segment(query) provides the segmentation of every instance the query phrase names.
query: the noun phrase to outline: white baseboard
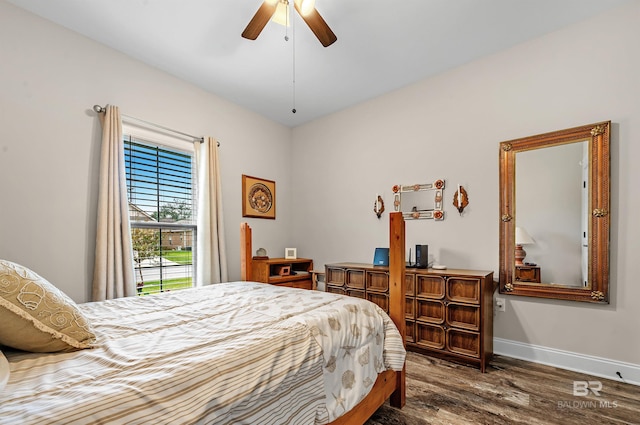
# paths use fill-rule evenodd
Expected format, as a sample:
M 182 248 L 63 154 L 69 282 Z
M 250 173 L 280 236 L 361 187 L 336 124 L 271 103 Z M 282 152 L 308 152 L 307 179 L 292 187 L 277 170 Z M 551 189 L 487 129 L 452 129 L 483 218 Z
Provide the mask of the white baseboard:
M 640 386 L 640 365 L 566 351 L 520 342 L 498 338 L 494 338 L 494 354 L 501 355 L 565 369 Z M 622 379 L 618 376 L 616 372 L 621 373 Z

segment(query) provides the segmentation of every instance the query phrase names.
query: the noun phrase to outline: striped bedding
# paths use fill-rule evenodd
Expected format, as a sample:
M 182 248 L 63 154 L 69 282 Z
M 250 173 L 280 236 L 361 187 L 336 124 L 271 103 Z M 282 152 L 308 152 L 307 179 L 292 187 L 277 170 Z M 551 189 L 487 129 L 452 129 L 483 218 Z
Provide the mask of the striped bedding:
M 378 373 L 386 369 L 401 370 L 405 353 L 399 333 L 389 318 L 378 306 L 363 300 L 321 292 L 279 287 L 251 282 L 234 282 L 144 297 L 134 297 L 79 305 L 92 324 L 99 341 L 95 348 L 68 353 L 42 354 L 4 351 L 10 366 L 9 380 L 0 395 L 0 424 L 286 424 L 322 424 L 332 421 L 357 404 L 370 390 Z

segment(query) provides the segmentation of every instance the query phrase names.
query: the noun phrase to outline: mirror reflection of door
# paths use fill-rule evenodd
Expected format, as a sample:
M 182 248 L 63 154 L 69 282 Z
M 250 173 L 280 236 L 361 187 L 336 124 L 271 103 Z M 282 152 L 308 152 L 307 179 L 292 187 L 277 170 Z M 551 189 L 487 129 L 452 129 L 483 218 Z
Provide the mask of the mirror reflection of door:
M 525 263 L 535 263 L 539 268 L 541 282 L 576 287 L 584 287 L 587 281 L 588 245 L 589 201 L 587 184 L 589 180 L 588 163 L 588 141 L 580 141 L 551 147 L 520 152 L 516 154 L 515 174 L 516 178 L 515 193 L 516 227 L 523 229 L 531 236 L 534 242 L 523 246 L 526 252 Z
M 589 146 L 588 142 L 583 142 L 583 151 L 581 164 L 582 166 L 582 203 L 581 226 L 581 234 L 582 240 L 581 244 L 582 256 L 582 286 L 586 288 L 589 287 L 589 278 L 588 274 L 589 264 L 589 226 L 590 208 L 589 201 L 590 203 L 589 192 L 590 188 L 589 159 Z

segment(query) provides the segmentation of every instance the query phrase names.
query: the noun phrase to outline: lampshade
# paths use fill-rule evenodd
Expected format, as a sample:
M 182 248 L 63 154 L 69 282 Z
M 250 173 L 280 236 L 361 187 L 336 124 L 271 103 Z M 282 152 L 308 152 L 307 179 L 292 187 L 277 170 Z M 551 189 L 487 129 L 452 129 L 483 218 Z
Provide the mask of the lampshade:
M 295 1 L 299 8 L 302 15 L 305 16 L 311 12 L 315 9 L 315 0 L 295 0 Z
M 520 245 L 533 244 L 536 242 L 533 239 L 524 228 L 520 227 L 516 227 L 515 232 L 515 241 L 516 245 Z
M 290 26 L 289 11 L 289 2 L 285 2 L 278 0 L 268 0 L 272 4 L 277 4 L 275 13 L 273 15 L 271 20 L 274 22 L 284 26 Z M 299 9 L 301 15 L 306 16 L 315 10 L 315 0 L 294 0 Z
M 289 5 L 282 2 L 277 2 L 276 10 L 271 19 L 275 23 L 285 26 L 289 26 Z

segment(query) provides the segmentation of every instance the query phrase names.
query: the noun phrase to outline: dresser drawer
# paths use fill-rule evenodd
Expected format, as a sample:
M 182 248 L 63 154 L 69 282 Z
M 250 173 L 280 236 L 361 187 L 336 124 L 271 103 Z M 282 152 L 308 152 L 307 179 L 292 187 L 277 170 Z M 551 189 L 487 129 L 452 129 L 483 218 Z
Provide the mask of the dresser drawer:
M 405 317 L 408 319 L 415 319 L 416 313 L 416 301 L 414 298 L 406 297 L 405 300 Z
M 456 329 L 451 328 L 447 330 L 446 345 L 448 350 L 454 353 L 474 357 L 480 357 L 480 337 L 479 333 Z
M 466 303 L 479 304 L 480 302 L 480 279 L 468 278 L 451 277 L 447 279 L 447 296 L 450 301 Z
M 345 270 L 341 268 L 326 268 L 325 282 L 327 285 L 342 286 L 345 284 Z
M 429 324 L 420 323 L 416 322 L 416 328 L 415 343 L 419 346 L 423 346 L 428 348 L 441 349 L 445 349 L 445 331 L 442 326 Z
M 406 320 L 405 325 L 405 341 L 407 342 L 414 343 L 415 341 L 415 322 L 410 320 Z
M 346 293 L 348 296 L 355 297 L 359 298 L 366 299 L 366 296 L 364 291 L 360 290 L 350 289 L 346 289 Z
M 330 285 L 327 285 L 326 288 L 326 292 L 338 294 L 342 295 L 346 295 L 348 293 L 347 292 L 343 287 L 339 287 Z
M 415 296 L 415 274 L 406 273 L 405 276 L 405 291 L 406 295 L 411 296 Z
M 416 320 L 432 323 L 441 324 L 445 323 L 445 307 L 443 301 L 433 300 L 427 300 L 417 299 L 416 302 Z
M 416 275 L 416 296 L 419 297 L 437 299 L 443 299 L 445 295 L 445 279 L 439 276 L 430 276 Z
M 389 274 L 384 272 L 380 272 L 366 271 L 366 291 L 384 292 L 388 292 L 389 286 Z
M 279 284 L 274 284 L 277 286 L 283 286 L 297 288 L 311 290 L 312 288 L 312 281 L 310 280 L 302 280 L 300 281 L 292 281 Z
M 446 319 L 449 326 L 462 328 L 475 331 L 479 331 L 480 327 L 480 307 L 478 306 L 454 303 L 449 303 L 447 307 Z
M 348 269 L 346 272 L 346 285 L 348 288 L 359 289 L 365 290 L 365 270 L 360 270 Z
M 371 292 L 367 292 L 366 294 L 366 298 L 370 301 L 376 304 L 381 308 L 387 313 L 389 313 L 389 298 L 387 294 L 377 293 Z

